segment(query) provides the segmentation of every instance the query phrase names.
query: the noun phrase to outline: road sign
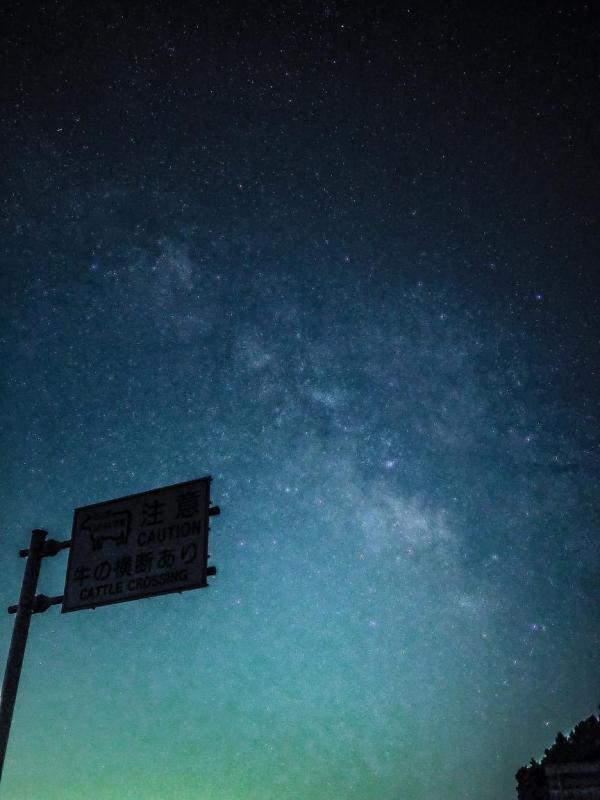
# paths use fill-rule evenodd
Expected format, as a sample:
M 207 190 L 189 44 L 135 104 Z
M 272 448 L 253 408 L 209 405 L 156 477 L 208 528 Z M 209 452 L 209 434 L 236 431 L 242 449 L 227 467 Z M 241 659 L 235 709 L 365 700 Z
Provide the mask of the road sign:
M 62 613 L 207 586 L 206 578 L 210 492 L 210 476 L 75 509 Z

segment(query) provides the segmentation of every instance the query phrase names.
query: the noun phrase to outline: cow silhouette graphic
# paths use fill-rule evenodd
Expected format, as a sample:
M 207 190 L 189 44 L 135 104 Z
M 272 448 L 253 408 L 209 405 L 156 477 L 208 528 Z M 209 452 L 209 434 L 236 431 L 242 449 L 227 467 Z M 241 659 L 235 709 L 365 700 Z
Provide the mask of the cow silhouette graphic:
M 106 542 L 111 542 L 116 545 L 123 545 L 127 544 L 131 528 L 131 512 L 127 510 L 112 511 L 112 510 L 89 514 L 85 517 L 80 527 L 80 532 L 89 534 L 92 545 L 92 551 L 101 550 Z

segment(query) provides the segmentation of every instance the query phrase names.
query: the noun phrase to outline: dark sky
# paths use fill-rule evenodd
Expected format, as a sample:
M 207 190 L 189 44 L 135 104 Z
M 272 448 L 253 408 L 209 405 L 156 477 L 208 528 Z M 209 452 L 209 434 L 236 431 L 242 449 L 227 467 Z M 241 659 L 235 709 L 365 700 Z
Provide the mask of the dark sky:
M 211 474 L 213 499 L 224 511 L 213 524 L 211 552 L 220 572 L 208 589 L 61 616 L 57 608 L 34 618 L 2 785 L 5 800 L 209 799 L 503 800 L 514 796 L 514 772 L 598 706 L 599 687 L 599 558 L 598 187 L 598 36 L 590 4 L 443 4 L 251 3 L 17 3 L 5 13 L 0 144 L 2 156 L 2 478 L 0 492 L 2 603 L 16 603 L 23 565 L 16 555 L 36 525 L 68 539 L 74 507 Z M 61 594 L 65 554 L 44 562 L 39 591 Z M 0 656 L 8 649 L 12 620 L 5 614 L 0 626 Z

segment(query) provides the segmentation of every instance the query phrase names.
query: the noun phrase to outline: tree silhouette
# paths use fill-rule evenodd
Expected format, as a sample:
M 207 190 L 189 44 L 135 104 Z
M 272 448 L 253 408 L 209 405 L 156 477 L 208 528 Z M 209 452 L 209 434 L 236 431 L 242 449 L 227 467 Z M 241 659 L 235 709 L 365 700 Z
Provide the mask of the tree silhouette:
M 544 751 L 544 755 L 539 762 L 532 758 L 529 765 L 520 768 L 515 775 L 517 782 L 517 791 L 519 800 L 546 800 L 548 796 L 548 788 L 545 767 L 553 765 L 591 762 L 600 760 L 600 718 L 593 715 L 578 723 L 566 738 L 560 731 L 557 735 L 554 743 Z

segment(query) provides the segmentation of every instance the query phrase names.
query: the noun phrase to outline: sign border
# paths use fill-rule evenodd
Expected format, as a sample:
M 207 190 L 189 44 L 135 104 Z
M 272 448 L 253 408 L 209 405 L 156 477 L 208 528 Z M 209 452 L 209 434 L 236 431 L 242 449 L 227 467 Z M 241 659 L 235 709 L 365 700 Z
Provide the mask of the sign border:
M 208 537 L 210 528 L 209 523 L 210 495 L 212 476 L 204 476 L 204 477 L 139 492 L 120 497 L 76 507 L 73 512 L 73 518 L 71 539 L 72 543 L 75 530 L 75 523 L 78 512 L 152 494 L 162 491 L 175 489 L 202 482 L 207 484 L 205 516 L 203 567 L 205 582 L 186 586 L 180 589 L 164 589 L 154 592 L 108 600 L 101 603 L 90 603 L 73 607 L 66 607 L 65 603 L 68 575 L 69 577 L 73 551 L 73 543 L 69 549 L 65 581 L 63 601 L 61 608 L 61 613 L 70 613 L 81 610 L 95 609 L 103 606 L 177 593 L 200 588 L 205 588 L 209 586 L 206 573 L 208 557 Z

